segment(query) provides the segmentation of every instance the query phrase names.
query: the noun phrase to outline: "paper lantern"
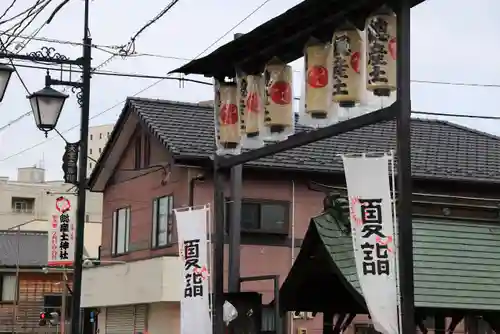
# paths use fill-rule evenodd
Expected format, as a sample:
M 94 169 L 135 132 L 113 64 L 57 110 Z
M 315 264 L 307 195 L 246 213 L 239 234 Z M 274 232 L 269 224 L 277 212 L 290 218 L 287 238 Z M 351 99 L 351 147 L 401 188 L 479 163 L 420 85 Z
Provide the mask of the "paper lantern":
M 223 83 L 221 82 L 216 93 L 215 104 L 218 129 L 218 143 L 221 149 L 235 149 L 239 146 L 241 138 L 241 134 L 239 120 L 239 116 L 237 96 L 237 88 L 236 83 Z
M 367 34 L 367 90 L 372 91 L 375 96 L 385 97 L 390 96 L 391 92 L 396 90 L 396 33 L 396 17 L 394 13 L 386 8 L 380 10 L 368 17 L 365 27 Z
M 335 32 L 332 39 L 333 53 L 333 80 L 332 84 L 333 90 L 332 95 L 333 102 L 338 103 L 340 107 L 351 108 L 355 106 L 355 104 L 360 102 L 362 90 L 361 62 L 362 50 L 362 39 L 357 29 L 352 26 L 348 26 Z
M 331 80 L 332 62 L 331 45 L 326 43 L 314 42 L 309 42 L 304 51 L 305 65 L 306 94 L 305 111 L 313 119 L 327 119 L 331 102 Z
M 248 93 L 248 89 L 247 78 L 246 74 L 242 73 L 243 72 L 238 72 L 236 77 L 237 91 L 237 96 L 239 116 L 240 128 L 240 132 L 242 136 L 245 134 L 246 130 L 245 118 L 246 106 L 246 101 Z
M 293 95 L 292 86 L 293 72 L 291 67 L 277 59 L 273 59 L 266 65 L 265 74 L 266 95 L 265 112 L 264 124 L 268 129 L 271 136 L 283 134 L 293 126 L 294 119 L 293 114 Z
M 244 119 L 246 128 L 245 129 L 245 135 L 249 138 L 255 138 L 259 136 L 262 129 L 264 117 L 264 109 L 265 87 L 263 75 L 249 75 L 247 78 L 247 94 L 245 102 L 245 108 Z

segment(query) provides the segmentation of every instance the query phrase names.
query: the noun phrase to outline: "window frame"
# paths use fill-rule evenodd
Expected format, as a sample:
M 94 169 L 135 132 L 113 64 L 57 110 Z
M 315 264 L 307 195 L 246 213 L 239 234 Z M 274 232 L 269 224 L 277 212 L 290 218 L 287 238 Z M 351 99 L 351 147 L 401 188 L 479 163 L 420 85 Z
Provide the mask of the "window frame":
M 151 245 L 151 249 L 159 249 L 168 247 L 172 246 L 173 242 L 173 236 L 174 216 L 173 212 L 174 206 L 174 198 L 173 194 L 167 194 L 169 195 L 160 196 L 153 199 L 152 206 L 152 216 Z M 166 239 L 167 239 L 165 244 L 159 244 L 159 236 L 158 225 L 160 213 L 159 212 L 160 206 L 159 204 L 162 199 L 167 199 L 167 211 L 166 233 L 167 233 Z
M 13 196 L 12 198 L 11 196 L 11 209 L 13 213 L 22 214 L 32 214 L 35 212 L 36 204 L 36 198 L 20 197 Z M 20 208 L 18 209 L 17 207 L 19 203 Z
M 262 199 L 252 198 L 242 198 L 242 215 L 243 213 L 243 207 L 245 204 L 258 205 L 259 215 L 258 228 L 245 228 L 241 225 L 241 232 L 251 234 L 264 234 L 285 235 L 289 235 L 290 221 L 290 207 L 291 203 L 289 201 L 279 200 Z M 275 205 L 283 207 L 285 212 L 284 220 L 284 226 L 282 230 L 274 229 L 262 228 L 262 205 Z M 225 212 L 226 217 L 225 220 L 226 230 L 227 234 L 229 230 L 229 225 L 231 213 L 230 214 L 231 203 L 231 199 L 227 197 L 226 201 Z
M 127 254 L 130 250 L 130 242 L 131 220 L 131 206 L 127 206 L 123 207 L 117 209 L 113 211 L 112 222 L 112 243 L 111 247 L 112 253 L 111 251 L 112 256 L 116 257 L 117 256 L 121 256 Z M 121 210 L 125 210 L 125 231 L 124 238 L 125 236 L 124 248 L 123 252 L 118 252 L 118 238 L 120 230 L 118 225 L 119 221 L 119 213 Z
M 6 273 L 0 275 L 0 304 L 12 304 L 14 303 L 16 298 L 18 285 L 17 282 L 17 278 L 15 274 Z M 14 280 L 13 295 L 12 299 L 10 299 L 6 300 L 4 294 L 4 289 L 5 283 L 4 281 L 5 277 L 13 277 Z

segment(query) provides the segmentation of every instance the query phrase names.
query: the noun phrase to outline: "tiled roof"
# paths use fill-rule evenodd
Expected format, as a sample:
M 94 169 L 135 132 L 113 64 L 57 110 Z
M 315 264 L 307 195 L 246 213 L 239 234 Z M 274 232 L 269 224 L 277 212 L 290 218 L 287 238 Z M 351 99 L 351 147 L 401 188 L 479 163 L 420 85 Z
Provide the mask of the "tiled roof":
M 412 169 L 414 177 L 431 177 L 460 180 L 500 182 L 500 138 L 495 136 L 445 121 L 437 120 L 412 119 Z M 157 138 L 175 155 L 197 158 L 208 158 L 213 152 L 214 135 L 213 126 L 213 111 L 211 107 L 204 105 L 149 99 L 129 98 L 128 103 Z M 396 150 L 395 122 L 391 121 L 372 125 L 347 133 L 249 163 L 249 166 L 324 172 L 343 172 L 342 163 L 337 154 L 342 153 L 377 152 Z M 309 131 L 305 127 L 297 126 L 295 131 Z
M 29 232 L 23 231 L 18 235 L 16 231 L 0 231 L 0 267 L 12 267 L 18 265 L 22 267 L 31 267 L 46 266 L 48 259 L 48 237 L 46 232 Z

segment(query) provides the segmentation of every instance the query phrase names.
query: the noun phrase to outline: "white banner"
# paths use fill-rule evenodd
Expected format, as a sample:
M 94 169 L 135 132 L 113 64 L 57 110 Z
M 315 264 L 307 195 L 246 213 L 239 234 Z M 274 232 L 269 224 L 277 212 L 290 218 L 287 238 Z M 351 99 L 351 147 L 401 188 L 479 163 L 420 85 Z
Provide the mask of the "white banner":
M 49 210 L 55 213 L 51 215 L 49 230 L 48 231 L 48 266 L 72 266 L 74 261 L 75 231 L 75 222 L 74 213 L 77 207 L 73 207 L 71 201 L 66 197 L 61 196 L 55 199 L 55 201 L 51 201 L 51 205 L 55 206 Z
M 384 334 L 395 334 L 399 333 L 398 318 L 398 305 L 396 261 L 397 251 L 394 242 L 394 232 L 388 161 L 391 157 L 386 155 L 382 157 L 349 157 L 343 156 L 344 167 L 350 208 L 350 217 L 354 252 L 357 271 L 361 289 L 365 299 L 372 321 L 376 330 Z
M 210 315 L 209 266 L 207 228 L 209 213 L 208 207 L 204 207 L 200 209 L 174 209 L 176 219 L 178 235 L 180 256 L 183 263 L 183 269 L 182 276 L 183 278 L 181 306 L 181 329 L 180 334 L 212 334 L 212 323 Z

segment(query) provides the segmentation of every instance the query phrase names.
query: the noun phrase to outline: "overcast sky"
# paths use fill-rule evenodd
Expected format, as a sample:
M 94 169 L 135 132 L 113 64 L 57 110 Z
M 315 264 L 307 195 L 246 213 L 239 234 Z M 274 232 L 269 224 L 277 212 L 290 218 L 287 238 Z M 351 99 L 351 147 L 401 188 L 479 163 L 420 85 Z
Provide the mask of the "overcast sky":
M 500 24 L 496 18 L 500 10 L 500 2 L 492 0 L 477 0 L 477 6 L 468 6 L 465 1 L 449 0 L 430 0 L 412 9 L 412 80 L 463 82 L 477 84 L 500 84 L 500 66 L 497 59 L 500 49 Z M 101 68 L 103 70 L 156 75 L 162 75 L 186 62 L 175 58 L 193 58 L 261 4 L 263 0 L 234 1 L 222 0 L 180 0 L 178 4 L 159 21 L 146 30 L 137 40 L 136 51 L 143 54 L 155 54 L 163 57 L 144 56 L 121 58 L 117 57 Z M 0 132 L 0 175 L 15 177 L 17 168 L 44 163 L 50 180 L 62 178 L 61 164 L 64 142 L 59 137 L 49 140 L 35 127 L 33 117 L 29 116 Z M 91 4 L 91 30 L 94 44 L 107 45 L 119 45 L 127 43 L 131 36 L 166 5 L 166 0 L 93 0 Z M 413 110 L 435 112 L 499 116 L 499 107 L 495 96 L 500 92 L 500 88 L 474 87 L 412 83 Z M 91 125 L 115 123 L 126 97 L 134 95 L 157 80 L 94 76 L 91 85 L 91 116 L 98 114 L 114 105 L 118 106 L 91 120 Z M 49 25 L 44 27 L 37 36 L 78 42 L 82 40 L 83 0 L 71 0 Z M 165 80 L 137 96 L 193 102 L 212 99 L 211 87 L 187 83 L 182 89 L 177 82 Z M 0 106 L 0 127 L 30 110 L 26 93 L 18 79 L 13 76 L 4 99 Z M 300 0 L 270 0 L 267 4 L 207 52 L 231 40 L 235 32 L 244 33 L 295 5 Z M 79 108 L 73 95 L 66 103 L 57 128 L 62 131 L 75 126 L 75 129 L 64 134 L 69 141 L 77 141 L 78 135 Z M 500 121 L 447 118 L 445 119 L 499 135 Z M 18 68 L 30 92 L 43 88 L 44 70 Z M 31 41 L 23 52 L 36 51 L 43 45 L 49 45 L 69 57 L 76 58 L 81 55 L 81 47 Z M 28 35 L 37 29 L 61 0 L 55 0 L 23 34 Z M 35 0 L 19 0 L 6 18 L 13 16 L 35 3 Z M 93 49 L 93 67 L 110 57 L 108 53 Z M 12 0 L 1 0 L 0 15 L 7 7 Z M 42 142 L 37 147 L 20 154 L 15 154 Z M 293 65 L 296 70 L 301 70 L 300 62 Z M 0 26 L 2 31 L 9 27 L 8 23 Z M 60 75 L 54 70 L 53 76 Z

